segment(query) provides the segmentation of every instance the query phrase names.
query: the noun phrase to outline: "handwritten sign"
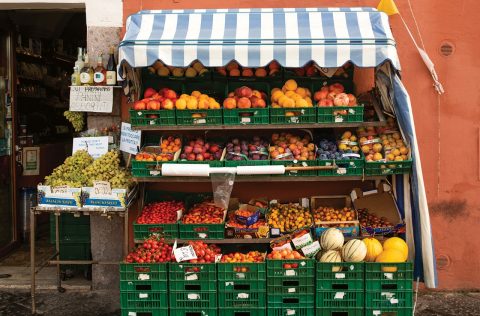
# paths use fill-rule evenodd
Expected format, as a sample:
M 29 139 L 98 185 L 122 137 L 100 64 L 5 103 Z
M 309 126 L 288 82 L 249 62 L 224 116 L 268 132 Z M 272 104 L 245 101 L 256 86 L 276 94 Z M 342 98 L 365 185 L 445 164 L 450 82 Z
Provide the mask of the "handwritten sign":
M 87 150 L 90 155 L 95 159 L 96 159 L 108 152 L 108 136 L 101 137 L 87 137 L 73 138 L 73 147 L 72 154 L 79 150 Z
M 120 148 L 120 150 L 131 154 L 137 154 L 138 150 L 139 145 L 140 147 L 141 141 L 141 131 L 132 130 L 131 128 L 131 124 L 123 122 L 121 124 Z
M 180 262 L 189 260 L 193 259 L 197 259 L 196 253 L 195 252 L 192 246 L 188 245 L 190 246 L 186 246 L 178 248 L 174 250 L 174 255 L 177 262 Z
M 93 197 L 95 197 L 108 196 L 112 194 L 112 190 L 109 182 L 107 181 L 94 181 L 93 184 L 93 191 L 92 191 L 90 196 Z
M 72 86 L 70 89 L 70 111 L 87 112 L 94 112 L 111 113 L 113 104 L 113 86 Z
M 51 189 L 53 194 L 67 194 L 68 192 L 68 187 L 67 185 L 63 185 L 63 186 L 52 187 L 52 189 Z

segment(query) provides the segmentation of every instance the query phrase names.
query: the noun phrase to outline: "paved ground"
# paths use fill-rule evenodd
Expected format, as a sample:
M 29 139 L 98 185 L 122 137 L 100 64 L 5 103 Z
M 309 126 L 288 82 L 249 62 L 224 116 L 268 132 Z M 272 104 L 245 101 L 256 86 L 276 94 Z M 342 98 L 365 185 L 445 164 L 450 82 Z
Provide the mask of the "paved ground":
M 43 315 L 50 316 L 115 316 L 120 315 L 119 304 L 119 293 L 110 292 L 72 291 L 74 290 L 63 293 L 59 293 L 56 291 L 42 291 L 38 293 L 37 304 L 38 311 Z M 480 316 L 480 292 L 458 292 L 454 293 L 434 292 L 420 292 L 415 316 Z M 30 292 L 20 291 L 0 291 L 0 316 L 23 316 L 30 315 Z

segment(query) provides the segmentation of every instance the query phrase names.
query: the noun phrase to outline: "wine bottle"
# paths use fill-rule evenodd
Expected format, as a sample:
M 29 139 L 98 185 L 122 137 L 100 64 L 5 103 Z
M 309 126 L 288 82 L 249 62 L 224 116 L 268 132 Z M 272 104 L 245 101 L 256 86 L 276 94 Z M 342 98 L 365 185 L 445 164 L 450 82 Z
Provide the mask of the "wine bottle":
M 89 61 L 88 55 L 86 52 L 85 57 L 84 67 L 81 69 L 80 74 L 80 79 L 81 85 L 84 85 L 89 86 L 93 85 L 93 79 L 94 71 L 92 67 L 90 66 Z
M 116 64 L 114 54 L 114 48 L 113 45 L 110 49 L 110 53 L 109 58 L 107 65 L 106 72 L 106 84 L 110 86 L 112 86 L 116 85 L 117 81 L 116 80 Z
M 94 84 L 97 85 L 102 86 L 100 85 L 105 85 L 106 79 L 106 72 L 104 67 L 103 66 L 103 62 L 102 57 L 100 54 L 97 59 L 97 65 L 95 69 L 94 70 Z

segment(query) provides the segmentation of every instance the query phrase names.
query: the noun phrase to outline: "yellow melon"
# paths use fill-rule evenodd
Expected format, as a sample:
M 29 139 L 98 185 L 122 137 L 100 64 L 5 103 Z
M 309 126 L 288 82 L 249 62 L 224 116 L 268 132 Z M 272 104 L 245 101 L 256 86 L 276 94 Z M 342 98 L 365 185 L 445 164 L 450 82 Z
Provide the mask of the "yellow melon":
M 367 253 L 364 260 L 367 262 L 375 262 L 376 257 L 382 253 L 383 249 L 383 248 L 380 242 L 375 238 L 366 238 L 362 240 L 365 244 L 367 248 Z
M 401 263 L 405 261 L 403 253 L 400 251 L 395 249 L 391 249 L 385 250 L 384 248 L 384 251 L 377 256 L 375 260 L 376 262 L 383 263 Z M 382 271 L 385 272 L 396 272 L 398 267 L 394 266 L 385 265 L 383 266 L 382 267 Z
M 384 250 L 395 249 L 401 252 L 402 253 L 404 258 L 402 262 L 406 261 L 408 258 L 408 246 L 404 240 L 398 237 L 391 237 L 384 242 L 383 247 Z

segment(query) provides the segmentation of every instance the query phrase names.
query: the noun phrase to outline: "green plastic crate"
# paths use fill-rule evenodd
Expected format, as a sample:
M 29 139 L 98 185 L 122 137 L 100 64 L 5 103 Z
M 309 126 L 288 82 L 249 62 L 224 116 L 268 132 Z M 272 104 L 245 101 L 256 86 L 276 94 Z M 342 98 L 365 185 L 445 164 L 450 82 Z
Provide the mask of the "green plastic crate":
M 367 291 L 394 290 L 409 290 L 413 289 L 413 265 L 410 261 L 405 263 L 365 263 L 365 288 Z M 397 271 L 392 272 L 392 269 Z
M 316 295 L 316 308 L 323 308 L 325 307 L 332 308 L 340 307 L 345 308 L 345 307 L 352 308 L 363 308 L 365 303 L 365 294 L 362 288 L 362 290 L 347 291 L 343 290 L 321 291 L 317 290 Z
M 219 224 L 184 224 L 180 222 L 178 226 L 179 226 L 179 235 L 180 239 L 188 240 L 209 239 L 224 239 L 225 229 L 225 223 L 223 222 Z
M 365 286 L 365 266 L 363 262 L 359 263 L 350 263 L 346 262 L 334 263 L 326 263 L 316 262 L 316 285 L 317 291 L 340 291 L 363 290 Z
M 337 307 L 335 308 L 316 308 L 316 316 L 364 316 L 364 310 L 365 309 L 361 308 Z
M 374 292 L 366 291 L 365 294 L 365 303 L 366 307 L 371 308 L 413 308 L 413 290 L 403 290 L 405 291 L 397 290 L 398 291 L 390 290 L 383 290 Z
M 180 160 L 178 160 L 177 163 L 182 164 L 207 164 L 211 167 L 223 167 L 224 162 L 219 160 L 198 161 Z
M 69 243 L 60 242 L 60 260 L 92 260 L 91 249 L 91 243 L 75 243 L 67 242 Z M 81 271 L 85 272 L 89 269 L 91 265 L 85 264 L 87 265 L 69 265 L 63 264 L 60 265 L 62 270 L 68 269 L 76 271 Z
M 271 294 L 282 294 L 286 295 L 301 294 L 310 294 L 315 293 L 315 289 L 314 282 L 307 280 L 303 281 L 295 280 L 287 280 L 279 278 L 275 278 L 267 287 L 267 292 Z M 309 285 L 299 285 L 299 283 L 309 283 Z
M 380 162 L 382 161 L 365 162 L 365 174 L 369 176 L 375 176 L 379 175 L 381 176 L 385 175 L 402 174 L 407 174 L 411 172 L 413 160 L 409 159 L 404 161 L 398 161 Z
M 366 308 L 365 311 L 365 316 L 413 316 L 413 308 Z
M 221 125 L 223 121 L 222 120 L 223 115 L 222 113 L 222 109 L 213 109 L 191 110 L 186 109 L 184 110 L 176 110 L 177 125 Z
M 311 306 L 303 306 L 287 305 L 285 304 L 284 306 L 280 307 L 272 307 L 268 306 L 267 309 L 267 316 L 314 316 L 315 314 L 315 309 L 313 305 Z
M 58 220 L 59 218 L 59 239 L 60 243 L 90 243 L 90 216 L 84 216 L 76 217 L 72 214 L 60 214 Z M 52 212 L 50 215 L 50 241 L 53 245 L 55 242 L 55 216 Z
M 176 115 L 175 110 L 140 110 L 130 109 L 130 121 L 132 126 L 146 126 L 150 125 L 157 126 L 171 126 L 176 124 Z
M 297 162 L 290 160 L 271 160 L 271 165 L 283 165 L 286 167 L 288 167 L 317 166 L 317 160 L 313 160 L 297 161 Z M 276 176 L 317 176 L 317 170 L 300 171 L 294 170 L 292 171 L 286 171 L 285 174 L 281 175 L 273 175 Z
M 154 263 L 150 264 L 146 263 L 122 263 L 119 265 L 120 271 L 120 281 L 157 281 L 161 281 L 167 284 L 167 264 Z
M 239 308 L 222 308 L 221 312 L 223 316 L 265 316 L 266 314 L 266 308 L 264 307 L 256 308 L 250 307 L 252 308 L 245 308 L 247 309 Z
M 260 263 L 217 263 L 218 279 L 220 281 L 240 281 L 244 280 L 259 281 L 266 281 L 266 265 L 264 261 Z M 239 268 L 245 268 L 248 270 L 245 272 L 237 272 L 234 270 Z
M 126 308 L 121 310 L 121 316 L 164 316 L 168 315 L 169 308 L 147 308 L 143 309 L 131 308 Z
M 218 307 L 223 308 L 227 307 L 242 308 L 266 307 L 266 292 L 254 291 L 239 291 L 218 291 Z
M 139 224 L 135 221 L 133 224 L 134 238 L 136 240 L 143 240 L 147 238 L 152 234 L 157 233 L 163 235 L 164 238 L 169 239 L 174 239 L 179 237 L 178 228 L 178 223 L 168 224 Z
M 197 309 L 206 308 L 217 307 L 217 291 L 169 291 L 169 302 L 171 308 L 176 308 Z
M 260 108 L 238 109 L 223 109 L 223 121 L 225 125 L 253 125 L 270 124 L 270 107 Z
M 359 122 L 363 122 L 364 110 L 364 105 L 358 105 L 356 106 L 317 106 L 317 123 L 344 123 Z
M 270 124 L 305 124 L 316 123 L 317 110 L 316 107 L 292 108 L 273 108 L 273 106 L 270 110 Z
M 169 263 L 169 281 L 182 281 L 196 283 L 200 282 L 211 283 L 215 283 L 214 289 L 216 286 L 216 282 L 211 282 L 217 280 L 216 264 L 212 263 Z
M 261 166 L 270 165 L 270 160 L 225 160 L 224 162 L 224 166 L 227 167 L 247 166 Z
M 267 295 L 267 303 L 269 307 L 281 307 L 284 305 L 291 305 L 306 306 L 310 306 L 313 308 L 314 305 L 315 295 L 314 293 L 310 293 L 300 294 L 296 293 L 288 294 L 271 294 L 270 291 Z
M 192 309 L 178 308 L 174 308 L 170 309 L 170 316 L 215 316 L 219 315 L 216 307 L 212 308 L 198 308 Z
M 159 292 L 164 292 L 168 290 L 168 286 L 167 281 L 152 281 L 148 280 L 144 281 L 136 280 L 138 281 L 120 281 L 120 291 L 123 292 L 128 292 L 126 291 L 134 292 L 132 291 L 140 292 L 144 291 Z
M 131 308 L 138 308 L 142 309 L 147 308 L 163 308 L 168 307 L 168 295 L 166 291 L 162 292 L 146 291 L 135 291 L 131 292 L 120 292 L 120 304 L 122 309 Z
M 229 280 L 231 281 L 223 280 L 218 280 L 217 285 L 218 291 L 266 291 L 267 287 L 266 284 L 266 280 Z
M 282 277 L 286 280 L 296 279 L 300 277 L 305 278 L 310 278 L 313 282 L 315 275 L 315 261 L 311 259 L 289 260 L 270 260 L 266 259 L 267 273 L 267 284 L 270 285 L 270 280 L 272 280 L 272 277 Z M 286 269 L 284 268 L 284 264 L 293 264 L 291 263 L 298 264 L 298 268 Z
M 331 166 L 335 163 L 337 165 L 337 169 L 325 170 L 318 170 L 318 176 L 363 176 L 364 166 L 365 162 L 363 157 L 358 159 L 352 159 L 330 160 L 318 160 L 317 163 L 318 166 Z
M 161 171 L 161 167 L 163 164 L 170 163 L 176 163 L 175 161 L 155 162 L 157 161 L 152 162 L 146 161 L 137 161 L 133 160 L 132 163 L 132 168 L 131 172 L 134 177 L 161 177 L 162 175 Z

